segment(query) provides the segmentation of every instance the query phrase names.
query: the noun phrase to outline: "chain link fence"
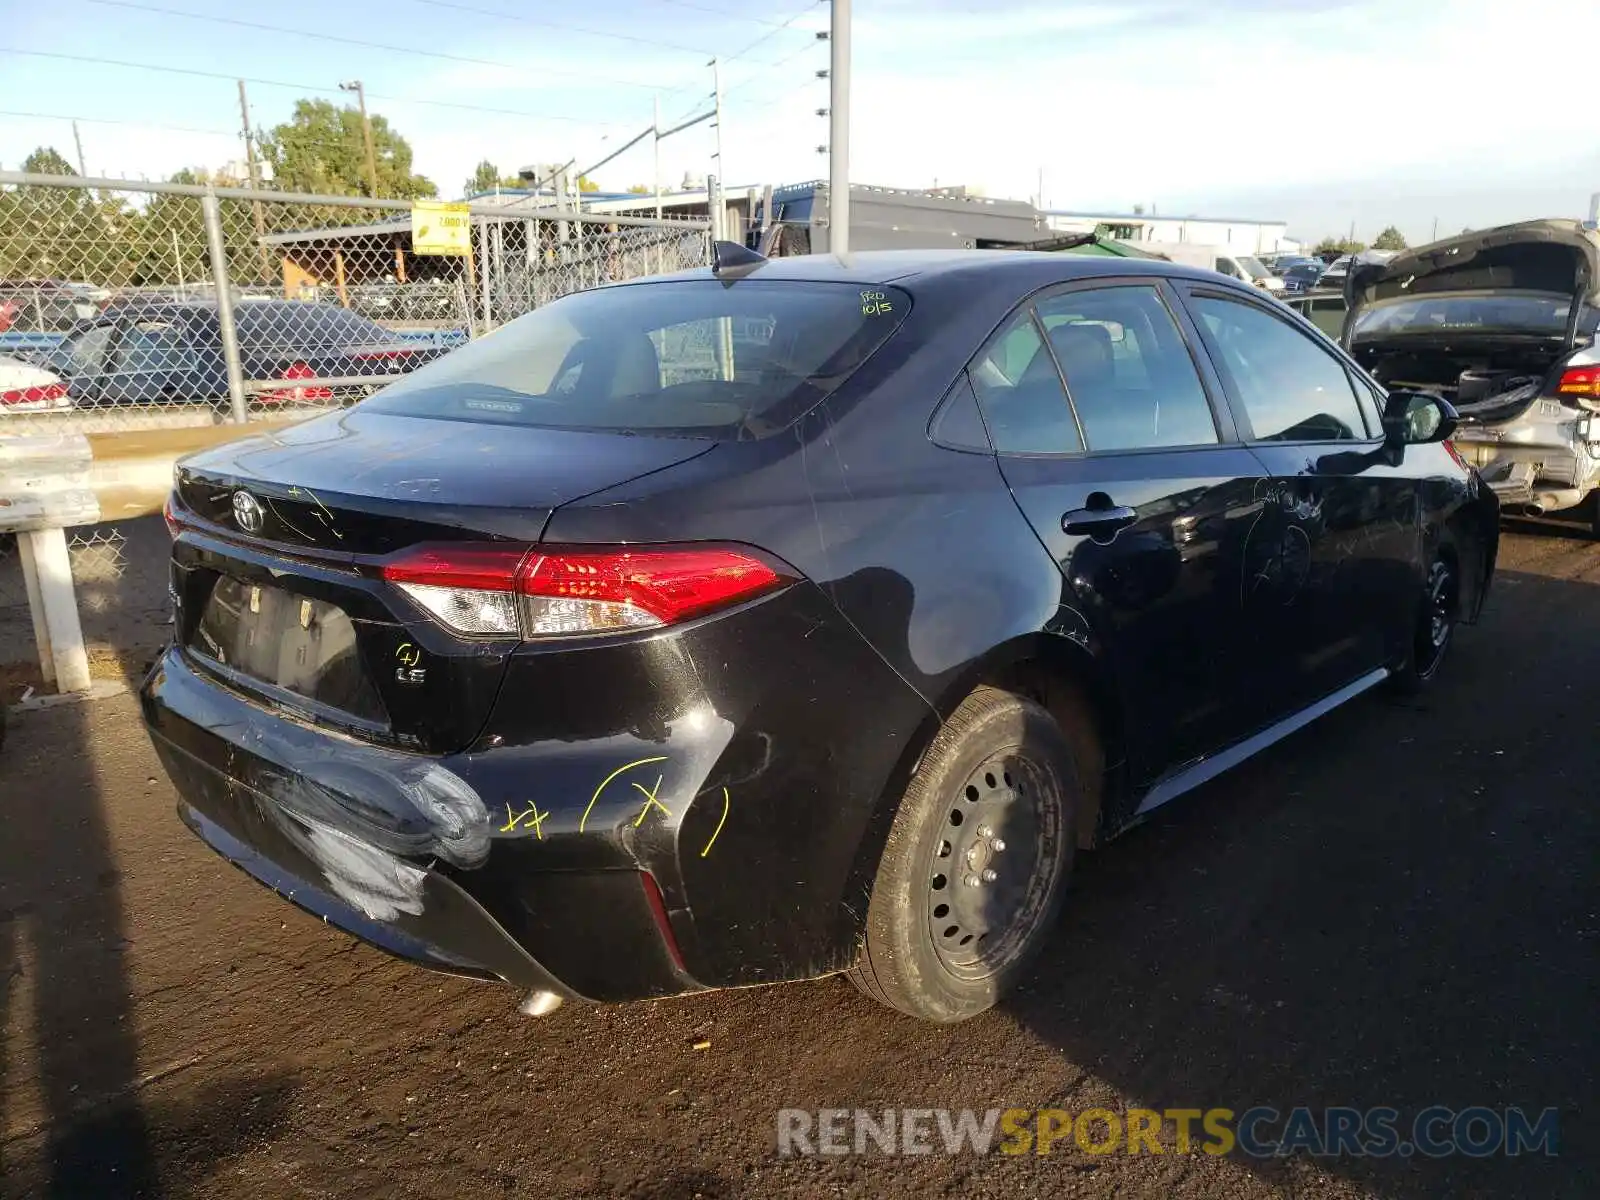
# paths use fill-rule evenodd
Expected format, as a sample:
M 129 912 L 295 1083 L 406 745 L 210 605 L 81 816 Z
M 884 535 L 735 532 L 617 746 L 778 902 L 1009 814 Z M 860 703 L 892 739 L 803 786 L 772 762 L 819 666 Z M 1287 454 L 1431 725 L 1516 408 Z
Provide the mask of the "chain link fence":
M 286 416 L 349 403 L 462 343 L 569 292 L 709 262 L 709 238 L 705 222 L 612 217 L 534 207 L 471 205 L 470 254 L 416 254 L 411 202 L 304 196 L 195 185 L 81 179 L 0 172 L 0 434 L 156 428 Z

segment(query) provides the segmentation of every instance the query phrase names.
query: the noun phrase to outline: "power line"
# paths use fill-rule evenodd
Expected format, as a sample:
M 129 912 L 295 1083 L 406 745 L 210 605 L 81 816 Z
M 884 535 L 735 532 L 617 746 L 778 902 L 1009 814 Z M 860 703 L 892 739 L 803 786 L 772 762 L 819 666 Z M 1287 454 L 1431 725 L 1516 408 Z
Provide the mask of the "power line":
M 782 22 L 761 22 L 773 26 L 770 32 L 761 36 L 734 55 L 722 56 L 722 61 L 734 61 L 779 33 L 790 30 L 794 22 L 811 13 L 824 0 L 811 0 L 806 6 Z M 660 99 L 668 99 L 692 88 L 695 84 L 695 79 L 691 79 L 685 83 L 663 94 Z M 771 63 L 765 64 L 769 70 L 782 66 L 798 55 L 802 50 Z M 761 76 L 761 71 L 734 86 L 742 86 Z M 809 42 L 806 48 L 811 48 Z M 724 92 L 734 90 L 730 88 Z
M 240 136 L 239 130 L 222 130 L 170 125 L 148 122 L 31 112 L 0 110 L 0 116 L 46 120 L 76 121 L 84 123 L 137 127 L 176 132 L 217 136 L 237 140 Z
M 812 3 L 783 22 L 775 28 L 759 37 L 734 55 L 727 56 L 728 60 L 738 59 L 752 50 L 791 27 L 795 21 L 810 14 L 824 0 L 812 0 Z
M 309 92 L 336 94 L 340 91 L 334 87 L 245 76 L 186 67 L 146 63 L 103 57 L 52 52 L 0 46 L 0 52 L 90 64 L 222 80 L 232 82 L 242 78 L 249 84 Z M 489 107 L 455 102 L 398 96 L 367 91 L 368 97 L 393 103 L 421 105 L 492 114 L 587 125 L 613 126 L 619 122 L 597 122 L 571 116 Z
M 414 0 L 420 4 L 498 18 L 536 26 L 567 31 L 594 37 L 611 39 L 705 56 L 713 53 L 702 48 L 664 40 L 604 30 L 491 9 L 482 8 L 446 0 Z
M 377 42 L 328 33 L 267 24 L 237 18 L 172 9 L 126 0 L 86 0 L 89 3 L 299 37 L 477 66 L 488 66 L 520 73 L 527 73 L 534 70 L 544 75 L 559 75 L 653 91 L 658 84 L 602 76 L 586 71 L 565 70 L 544 66 L 535 68 L 525 65 Z
M 779 26 L 780 23 L 764 18 L 752 16 L 748 13 L 696 3 L 691 0 L 662 0 L 662 2 L 697 11 L 714 14 L 731 19 L 735 19 L 766 26 Z

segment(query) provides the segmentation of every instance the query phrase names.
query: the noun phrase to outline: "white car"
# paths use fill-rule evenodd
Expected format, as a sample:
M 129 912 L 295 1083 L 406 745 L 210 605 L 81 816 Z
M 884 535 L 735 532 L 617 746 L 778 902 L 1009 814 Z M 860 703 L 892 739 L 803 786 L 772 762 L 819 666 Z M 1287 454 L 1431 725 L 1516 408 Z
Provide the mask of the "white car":
M 1276 294 L 1285 291 L 1284 280 L 1267 269 L 1259 260 L 1252 256 L 1227 253 L 1218 253 L 1213 264 L 1214 269 L 1221 273 Z
M 66 384 L 58 375 L 13 357 L 0 356 L 0 416 L 22 412 L 33 412 L 71 408 L 73 404 Z

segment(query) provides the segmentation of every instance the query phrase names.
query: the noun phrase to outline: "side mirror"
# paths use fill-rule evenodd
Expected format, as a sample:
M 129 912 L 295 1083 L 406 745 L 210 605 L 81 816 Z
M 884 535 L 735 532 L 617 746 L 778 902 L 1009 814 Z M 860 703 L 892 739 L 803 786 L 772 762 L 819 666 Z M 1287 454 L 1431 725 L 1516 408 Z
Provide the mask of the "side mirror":
M 1382 422 L 1387 442 L 1397 445 L 1440 443 L 1451 437 L 1460 422 L 1455 408 L 1438 395 L 1424 392 L 1398 391 L 1388 395 Z

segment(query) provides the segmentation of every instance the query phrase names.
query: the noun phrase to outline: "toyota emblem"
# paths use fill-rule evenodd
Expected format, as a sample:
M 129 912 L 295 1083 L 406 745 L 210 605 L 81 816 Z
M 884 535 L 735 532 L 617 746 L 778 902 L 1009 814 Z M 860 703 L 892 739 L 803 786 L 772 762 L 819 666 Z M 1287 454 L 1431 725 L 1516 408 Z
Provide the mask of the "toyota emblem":
M 232 502 L 234 517 L 237 524 L 244 532 L 257 533 L 263 528 L 263 510 L 259 501 L 249 492 L 241 489 L 233 493 Z

